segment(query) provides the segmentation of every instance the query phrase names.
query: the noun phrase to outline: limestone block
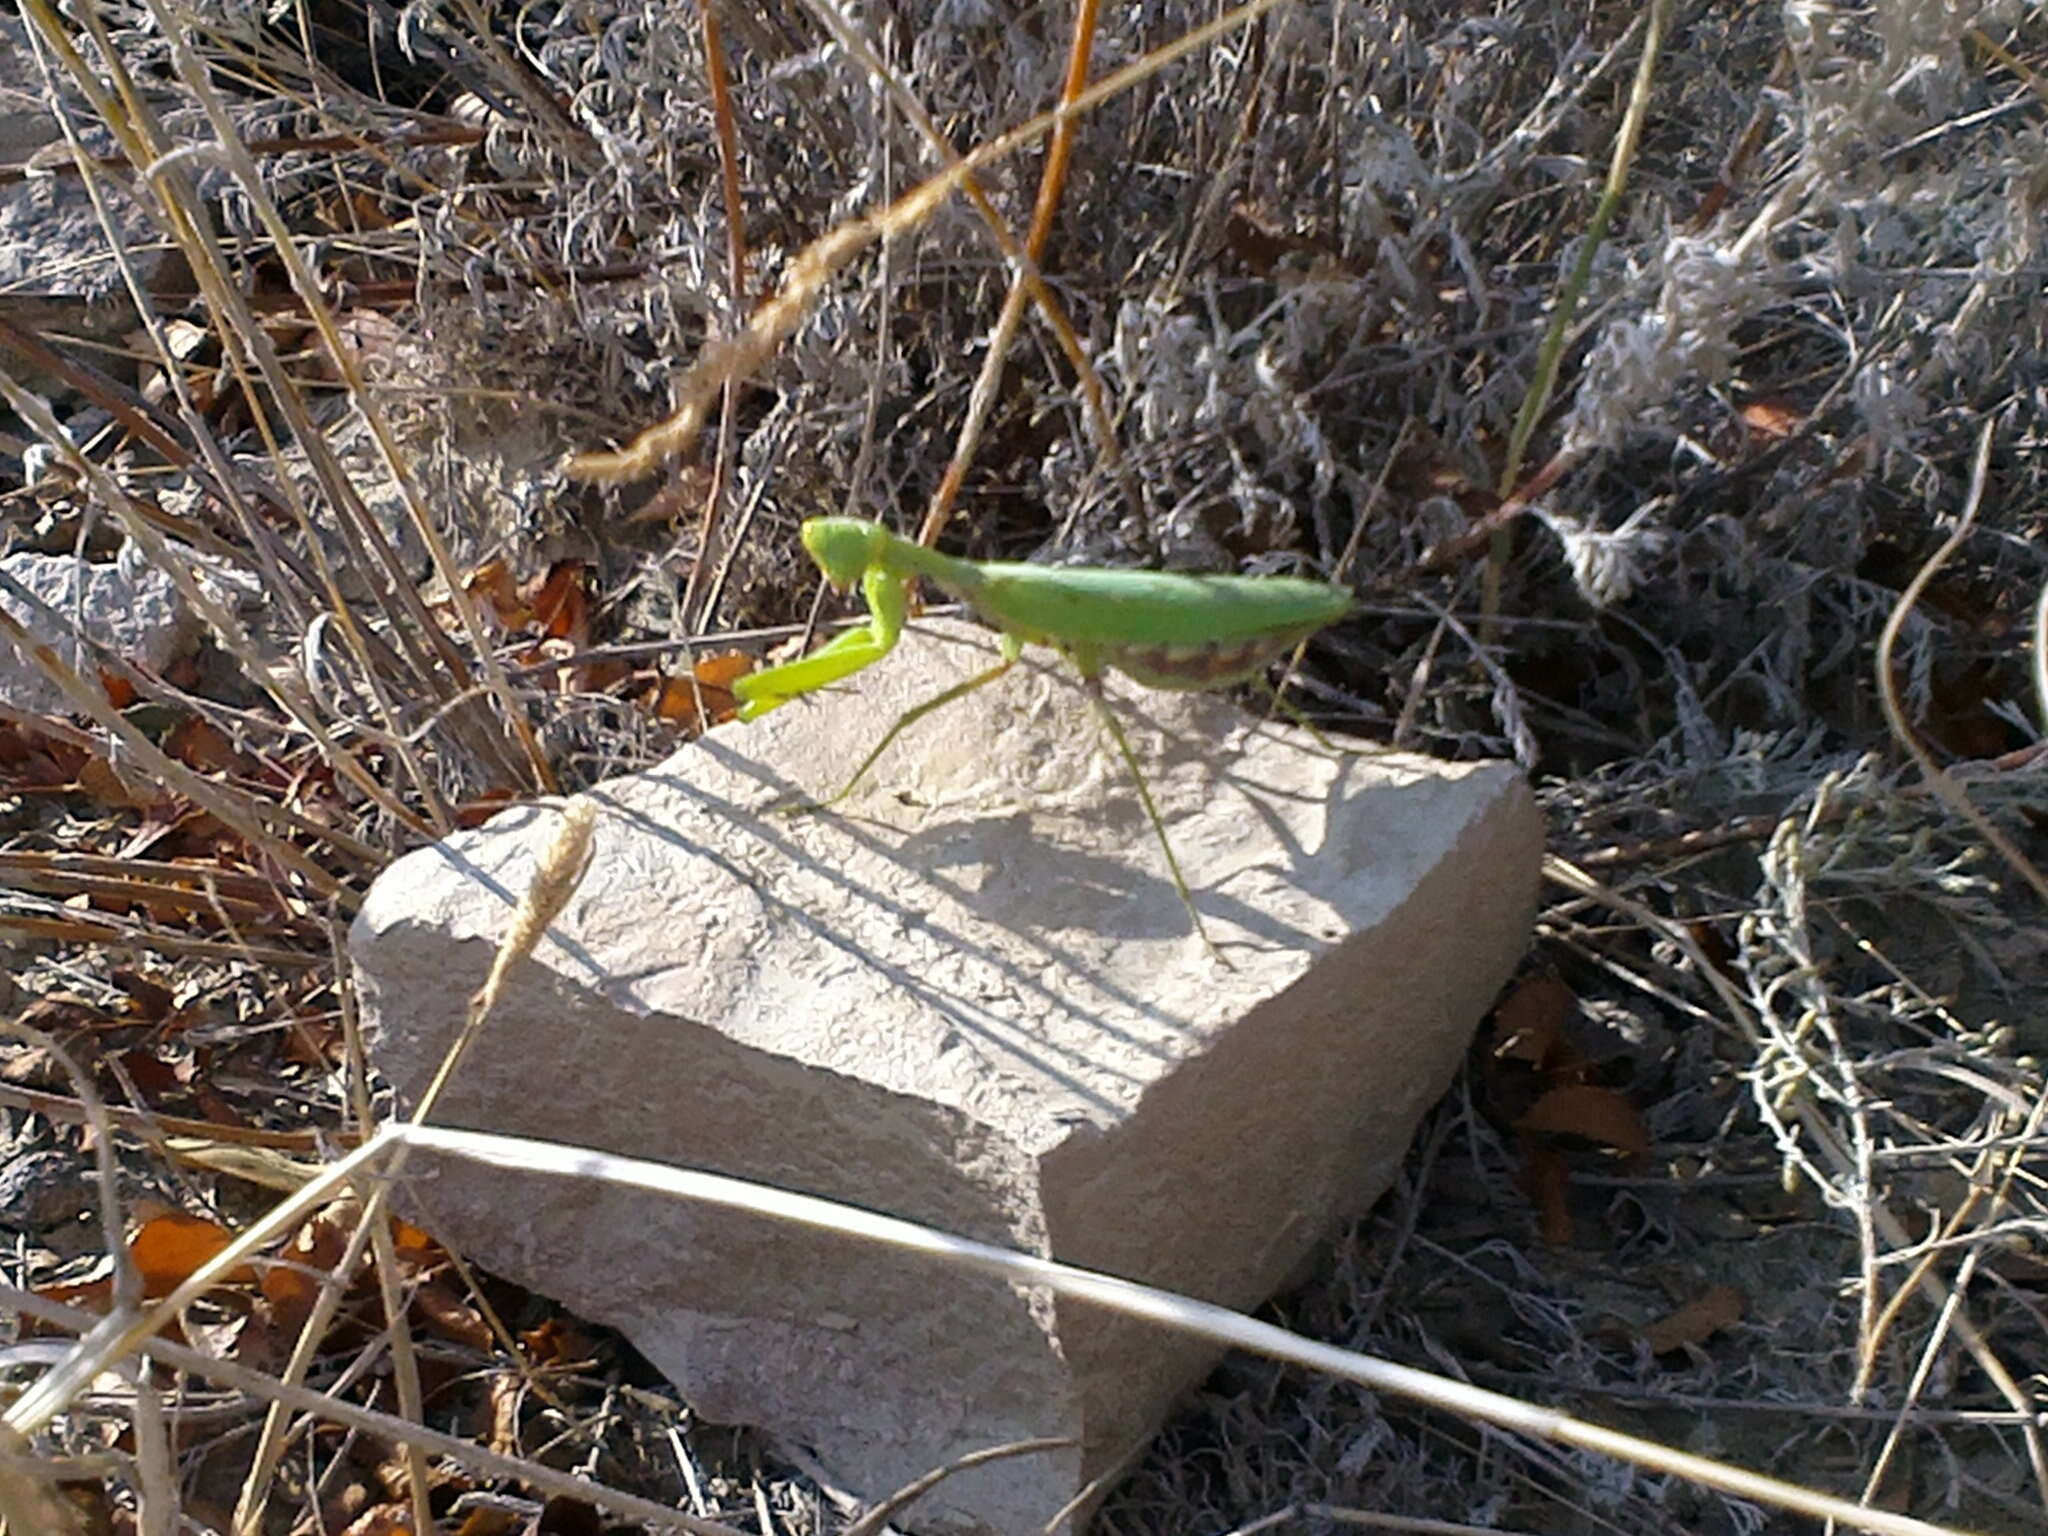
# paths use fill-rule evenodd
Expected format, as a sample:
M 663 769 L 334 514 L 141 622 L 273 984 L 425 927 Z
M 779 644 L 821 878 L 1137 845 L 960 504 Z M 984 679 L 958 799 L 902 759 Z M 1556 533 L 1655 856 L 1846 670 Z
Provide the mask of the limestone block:
M 1329 753 L 1298 730 L 1254 725 L 1228 701 L 1111 685 L 1200 906 L 1233 969 L 1196 940 L 1120 762 L 1070 676 L 1031 662 L 911 728 L 856 797 L 824 816 L 773 813 L 792 793 L 833 790 L 900 711 L 993 660 L 985 632 L 933 623 L 847 686 L 709 735 L 652 771 L 606 783 L 589 873 L 459 1070 L 437 1119 L 765 1180 L 1235 1305 L 1253 1306 L 1283 1282 L 1320 1238 L 1361 1214 L 1389 1183 L 1418 1118 L 1449 1082 L 1476 1022 L 1526 945 L 1541 833 L 1530 795 L 1511 766 Z M 1074 1436 L 1074 1452 L 994 1463 L 943 1483 L 907 1519 L 911 1528 L 1029 1532 L 1144 1437 L 1214 1359 L 1205 1347 L 1039 1295 L 847 1242 L 587 1184 L 485 1171 L 421 1157 L 407 1167 L 410 1200 L 428 1225 L 483 1264 L 624 1331 L 705 1417 L 762 1425 L 808 1446 L 847 1487 L 876 1498 L 966 1451 L 1039 1434 Z M 530 807 L 398 861 L 373 888 L 351 936 L 374 1056 L 408 1111 L 449 1043 L 557 817 Z

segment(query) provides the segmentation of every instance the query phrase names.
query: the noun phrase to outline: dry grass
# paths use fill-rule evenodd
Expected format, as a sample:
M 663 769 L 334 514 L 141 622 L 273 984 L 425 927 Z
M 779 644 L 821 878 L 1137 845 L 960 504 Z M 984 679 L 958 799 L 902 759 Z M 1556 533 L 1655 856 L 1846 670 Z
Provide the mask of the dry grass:
M 1275 1316 L 1297 1330 L 1925 1519 L 1988 1530 L 2038 1530 L 2048 1508 L 2048 1284 L 2038 726 L 2048 338 L 2048 90 L 2038 9 L 1877 0 L 1862 8 L 1281 5 L 1258 17 L 1172 5 L 1097 15 L 958 4 L 847 19 L 817 4 L 701 13 L 633 1 L 409 12 L 404 41 L 346 0 L 304 15 L 112 0 L 73 19 L 22 0 L 27 89 L 55 92 L 61 136 L 0 176 L 0 230 L 67 230 L 0 300 L 0 525 L 9 549 L 144 552 L 207 628 L 200 662 L 163 676 L 102 655 L 135 702 L 47 654 L 75 715 L 39 725 L 45 759 L 0 752 L 2 1003 L 70 1045 L 14 1046 L 0 1085 L 10 1169 L 101 1159 L 109 1228 L 149 1200 L 246 1224 L 375 1114 L 350 1058 L 336 933 L 378 867 L 491 796 L 572 790 L 651 760 L 677 737 L 621 677 L 802 616 L 811 595 L 791 538 L 801 517 L 848 510 L 936 528 L 972 553 L 1349 575 L 1367 607 L 1309 647 L 1301 694 L 1330 725 L 1448 757 L 1514 756 L 1545 796 L 1556 860 L 1531 967 L 1566 984 L 1578 1052 L 1646 1116 L 1655 1154 L 1636 1167 L 1585 1159 L 1564 1200 L 1570 1241 L 1545 1240 L 1522 1146 L 1477 1070 L 1420 1141 L 1405 1184 Z M 1219 1372 L 1098 1517 L 1106 1533 L 1339 1529 L 1361 1510 L 1517 1530 L 1747 1532 L 1799 1522 L 1681 1480 L 1419 1410 L 1328 1377 L 1237 1358 Z M 498 1450 L 748 1529 L 840 1531 L 849 1520 L 779 1450 L 695 1424 L 607 1340 L 530 1370 L 488 1304 L 529 1306 L 480 1278 L 467 1367 L 519 1384 L 467 1499 L 535 1499 Z M 262 1380 L 193 1365 L 224 1392 L 173 1434 L 158 1393 L 51 1374 L 51 1350 L 23 1341 L 8 1358 L 39 1410 L 27 1452 L 95 1490 L 78 1507 L 225 1529 L 258 1454 Z M 523 577 L 582 560 L 592 616 L 553 650 L 502 630 L 473 575 L 495 556 Z M 266 1529 L 337 1528 L 350 1459 L 278 1417 Z M 317 1311 L 290 1366 L 321 1384 L 395 1349 L 400 1413 L 421 1419 L 402 1329 L 344 1342 Z M 17 1229 L 9 1282 L 41 1286 L 119 1247 L 77 1217 Z M 1658 1356 L 1643 1326 L 1717 1285 L 1746 1297 L 1739 1322 Z M 49 1489 L 12 1460 L 0 1472 L 15 1530 L 60 1530 Z M 1033 200 L 1044 135 L 1069 157 L 1057 194 Z M 683 406 L 685 425 L 619 460 L 596 459 Z M 419 1464 L 359 1480 L 430 1504 Z M 571 470 L 653 472 L 653 489 L 596 488 Z M 350 1403 L 356 1445 L 408 1437 Z M 409 1271 L 373 1221 L 386 1298 Z

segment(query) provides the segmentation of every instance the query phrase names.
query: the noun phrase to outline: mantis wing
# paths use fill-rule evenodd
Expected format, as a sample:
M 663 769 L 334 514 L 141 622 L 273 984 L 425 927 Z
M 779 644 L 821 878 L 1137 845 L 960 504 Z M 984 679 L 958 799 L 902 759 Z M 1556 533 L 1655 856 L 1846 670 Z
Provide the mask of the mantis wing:
M 1067 652 L 1086 675 L 1111 665 L 1148 687 L 1179 690 L 1215 688 L 1243 680 L 1296 643 L 1348 612 L 1353 600 L 1349 591 L 1331 584 L 1281 577 L 1246 577 L 1078 568 L 1066 569 L 1007 563 L 982 566 L 983 581 L 957 594 L 988 623 L 1029 643 L 1052 646 Z

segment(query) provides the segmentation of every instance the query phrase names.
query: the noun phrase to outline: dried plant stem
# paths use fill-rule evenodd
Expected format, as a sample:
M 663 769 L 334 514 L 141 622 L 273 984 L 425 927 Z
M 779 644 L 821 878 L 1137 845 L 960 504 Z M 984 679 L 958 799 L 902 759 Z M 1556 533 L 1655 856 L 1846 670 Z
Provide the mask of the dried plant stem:
M 425 825 L 334 736 L 296 668 L 264 666 L 256 643 L 227 606 L 219 602 L 195 576 L 190 558 L 179 558 L 150 521 L 135 514 L 108 471 L 72 444 L 46 403 L 0 373 L 0 394 L 116 512 L 124 531 L 148 557 L 153 568 L 167 576 L 190 612 L 197 614 L 223 647 L 241 662 L 251 677 L 263 679 L 277 702 L 322 750 L 324 759 L 372 801 L 407 824 L 426 831 Z M 382 855 L 334 828 L 312 829 L 364 868 L 376 867 Z M 51 674 L 80 711 L 96 717 L 111 713 L 101 689 L 87 688 L 88 705 L 57 674 Z M 132 678 L 146 697 L 157 690 L 154 680 L 140 675 L 123 658 L 109 658 L 113 669 Z M 259 813 L 297 824 L 282 808 L 266 807 Z M 55 615 L 51 634 L 69 630 L 69 621 Z M 24 607 L 43 607 L 32 595 L 22 600 Z
M 988 141 L 875 214 L 850 220 L 811 244 L 793 260 L 779 293 L 760 308 L 740 335 L 709 344 L 678 386 L 681 403 L 668 419 L 644 431 L 622 450 L 578 455 L 567 465 L 571 474 L 597 482 L 641 479 L 693 442 L 701 430 L 710 405 L 727 378 L 751 375 L 802 322 L 825 283 L 870 244 L 914 230 L 977 170 L 1048 134 L 1063 120 L 1093 109 L 1277 6 L 1285 0 L 1249 1 L 1106 77 L 1070 100 Z
M 472 1000 L 463 1025 L 415 1109 L 415 1118 L 426 1119 L 481 1030 L 508 977 L 527 956 L 574 892 L 588 866 L 598 807 L 581 795 L 570 800 L 500 943 L 487 979 Z M 390 1192 L 403 1155 L 370 1191 L 343 1256 L 327 1278 L 300 1332 L 283 1376 L 294 1385 L 303 1381 L 328 1331 L 366 1246 L 374 1246 L 386 1317 L 393 1320 L 390 1339 L 402 1415 L 411 1422 L 422 1422 L 420 1385 L 409 1336 L 400 1323 L 408 1311 L 397 1291 L 399 1268 L 386 1217 Z M 257 1532 L 277 1463 L 285 1448 L 285 1404 L 274 1402 L 266 1417 L 235 1519 L 237 1533 Z M 408 1475 L 417 1514 L 425 1518 L 426 1468 L 416 1445 L 406 1441 Z
M 912 1223 L 750 1182 L 559 1145 L 412 1123 L 388 1126 L 265 1216 L 154 1308 L 103 1320 L 65 1362 L 8 1409 L 5 1423 L 23 1433 L 38 1427 L 69 1400 L 51 1386 L 58 1378 L 80 1387 L 107 1363 L 136 1350 L 186 1366 L 202 1377 L 252 1385 L 251 1391 L 348 1423 L 377 1421 L 388 1434 L 473 1464 L 498 1466 L 524 1476 L 520 1465 L 421 1429 L 164 1344 L 156 1332 L 179 1310 L 264 1244 L 294 1227 L 337 1190 L 410 1151 L 426 1149 L 516 1171 L 588 1178 L 762 1216 L 921 1254 L 952 1267 L 1030 1286 L 1411 1399 L 1520 1435 L 1589 1450 L 1743 1498 L 1888 1536 L 1955 1536 L 1949 1528 L 1857 1504 L 1630 1436 L 1486 1390 L 1307 1339 L 1235 1312 L 1140 1284 L 935 1231 Z M 71 1321 L 80 1315 L 10 1288 L 0 1295 L 26 1312 Z M 663 1518 L 691 1531 L 724 1533 L 725 1528 L 664 1511 Z M 622 1496 L 591 1487 L 587 1495 L 613 1508 Z
M 690 1515 L 653 1500 L 616 1490 L 587 1478 L 531 1460 L 495 1452 L 475 1442 L 349 1402 L 337 1395 L 279 1381 L 261 1371 L 144 1333 L 130 1346 L 145 1356 L 202 1381 L 211 1381 L 392 1444 L 409 1444 L 457 1466 L 643 1522 L 652 1531 L 680 1530 L 692 1536 L 748 1536 L 731 1525 Z M 275 1238 L 334 1198 L 341 1187 L 372 1164 L 369 1145 L 333 1165 L 296 1197 L 282 1204 L 233 1244 L 234 1263 L 246 1263 L 256 1247 Z M 74 1348 L 81 1353 L 105 1320 L 14 1287 L 0 1284 L 0 1305 L 54 1326 L 91 1331 Z M 105 1368 L 96 1356 L 83 1361 L 94 1369 Z M 12 1409 L 4 1424 L 12 1430 Z
M 1106 391 L 1063 306 L 1038 269 L 1035 252 L 1027 252 L 971 173 L 961 183 L 962 194 L 969 200 L 1042 315 L 1074 371 L 1103 463 L 1112 467 L 1118 462 L 1114 427 L 1106 403 Z M 867 36 L 834 0 L 805 0 L 808 6 L 839 44 L 885 87 L 889 97 L 918 131 L 942 168 L 953 169 L 961 163 L 959 153 L 910 86 L 871 45 Z
M 526 959 L 577 888 L 590 863 L 598 803 L 580 794 L 563 805 L 555 835 L 541 854 L 532 877 L 501 940 L 485 982 L 472 997 L 463 1026 L 414 1108 L 414 1119 L 429 1119 L 442 1093 L 497 1002 L 512 972 Z
M 191 43 L 189 30 L 157 0 L 146 0 L 168 47 L 180 80 L 201 107 L 216 138 L 208 150 L 234 174 L 324 346 L 328 358 L 365 423 L 419 536 L 446 582 L 451 606 L 461 616 L 505 725 L 523 748 L 533 782 L 550 789 L 554 780 L 524 710 L 515 698 L 453 560 L 374 399 L 294 236 L 264 185 L 260 170 L 237 136 L 234 123 Z M 467 680 L 468 664 L 430 612 L 330 451 L 299 394 L 226 277 L 205 259 L 194 259 L 194 271 L 222 313 L 243 315 L 234 332 L 264 368 L 266 381 L 335 504 L 386 573 L 388 595 L 410 622 L 396 629 L 399 638 L 421 637 L 439 663 L 438 669 L 415 650 L 416 681 L 429 685 L 443 672 L 456 687 Z M 120 102 L 97 87 L 95 74 L 78 55 L 46 0 L 26 0 L 24 8 L 46 38 L 65 52 L 71 72 L 159 196 L 158 202 L 188 255 L 203 258 L 214 249 L 181 174 L 161 172 L 163 135 L 133 83 L 119 73 Z M 83 16 L 109 60 L 120 56 L 88 12 Z M 440 821 L 446 816 L 421 775 L 417 780 Z M 336 618 L 348 622 L 347 603 L 335 603 Z
M 431 690 L 443 672 L 462 676 L 462 661 L 404 578 L 394 554 L 338 462 L 233 276 L 203 210 L 179 164 L 190 148 L 165 153 L 166 137 L 120 63 L 121 55 L 90 8 L 79 15 L 110 69 L 112 92 L 82 55 L 47 0 L 23 0 L 22 13 L 34 26 L 31 36 L 53 53 L 154 196 L 157 217 L 183 254 L 221 334 L 225 356 L 248 399 L 275 401 L 349 535 L 365 547 L 365 565 L 382 571 L 401 604 L 390 631 L 419 685 Z M 363 666 L 363 675 L 375 698 L 387 744 L 405 768 L 437 829 L 449 823 L 433 779 L 395 724 L 395 711 L 373 657 L 377 648 L 335 585 L 299 488 L 286 476 L 277 490 L 308 537 L 308 550 L 325 579 L 330 612 Z M 352 351 L 342 347 L 313 280 L 262 188 L 254 161 L 243 151 L 250 195 L 257 206 L 270 209 L 281 261 L 300 279 L 300 297 L 319 320 L 344 380 L 356 380 Z M 238 625 L 222 622 L 203 601 L 196 607 L 247 667 L 311 728 L 294 679 L 270 672 L 248 653 Z M 123 524 L 192 603 L 184 561 L 162 561 L 144 539 L 138 521 L 123 514 Z M 88 187 L 98 196 L 84 147 L 62 110 L 57 114 Z M 140 313 L 152 313 L 153 301 L 124 260 L 122 269 Z M 266 412 L 256 411 L 253 419 L 274 459 L 279 448 Z M 233 138 L 233 126 L 209 95 L 216 130 Z M 169 36 L 179 58 L 191 63 L 182 28 Z M 176 380 L 182 371 L 158 340 L 166 375 Z M 216 463 L 218 489 L 227 490 L 235 478 Z M 262 388 L 245 374 L 251 364 L 262 375 Z M 221 141 L 210 152 L 227 158 L 229 145 Z M 118 496 L 109 503 L 121 514 L 127 499 Z M 421 635 L 438 656 L 438 665 L 422 647 Z
M 2037 593 L 2032 618 L 2032 641 L 2030 661 L 2035 697 L 2036 712 L 2042 723 L 2044 733 L 2048 733 L 2048 583 L 2044 583 Z
M 533 1140 L 412 1124 L 387 1127 L 372 1144 L 431 1149 L 506 1170 L 585 1178 L 756 1215 L 918 1254 L 960 1271 L 994 1276 L 1016 1285 L 1042 1287 L 1056 1295 L 1431 1406 L 1515 1434 L 1596 1452 L 1663 1475 L 1677 1476 L 1727 1494 L 1885 1536 L 1957 1536 L 1951 1528 L 1864 1506 L 1622 1433 L 1465 1383 L 1302 1337 L 1232 1310 L 1131 1281 L 949 1234 L 919 1224 L 749 1181 Z
M 171 758 L 107 700 L 104 690 L 66 665 L 50 645 L 34 637 L 10 608 L 0 605 L 0 640 L 5 640 L 64 693 L 72 709 L 87 716 L 132 755 L 136 764 L 267 852 L 323 896 L 352 908 L 357 898 L 344 882 L 305 854 L 287 836 L 291 831 L 323 841 L 369 868 L 375 863 L 375 855 L 358 843 L 275 804 L 229 790 Z M 0 573 L 0 588 L 15 605 L 62 624 L 32 592 L 6 573 Z M 7 393 L 10 383 L 0 374 L 0 393 Z
M 720 164 L 722 198 L 726 224 L 728 311 L 726 323 L 735 328 L 742 326 L 748 303 L 745 211 L 739 165 L 739 150 L 729 72 L 716 5 L 706 3 L 698 7 Z M 706 491 L 700 520 L 696 553 L 678 607 L 685 632 L 694 632 L 704 616 L 700 611 L 714 571 L 719 568 L 720 524 L 729 490 L 735 448 L 737 380 L 727 380 L 723 391 L 724 399 L 710 485 Z
M 1969 822 L 1992 848 L 2048 903 L 2048 877 L 1993 823 L 1971 801 L 1954 779 L 1937 763 L 1911 726 L 1899 697 L 1892 663 L 1898 635 L 1934 575 L 1959 549 L 1973 527 L 1984 493 L 1995 420 L 1987 417 L 1981 428 L 1964 506 L 1949 537 L 1919 569 L 1898 598 L 1881 633 L 1876 656 L 1877 684 L 1891 733 L 1920 768 L 1929 788 L 1956 814 Z M 2044 1469 L 2044 1488 L 2048 1488 L 2048 1469 Z
M 386 1220 L 391 1183 L 377 1185 L 359 1209 L 343 1250 L 323 1278 L 278 1378 L 283 1385 L 301 1387 L 328 1336 L 364 1254 L 378 1231 L 389 1235 Z M 290 1409 L 282 1399 L 273 1399 L 264 1417 L 230 1525 L 236 1536 L 251 1536 L 261 1531 L 276 1468 L 289 1446 Z M 417 1371 L 408 1331 L 402 1324 L 408 1308 L 386 1296 L 389 1339 L 403 1418 L 421 1423 Z M 412 1464 L 416 1451 L 410 1442 L 400 1441 L 407 1455 L 408 1477 L 417 1511 L 425 1489 L 421 1470 Z M 377 1255 L 380 1279 L 398 1272 L 381 1244 Z
M 1017 266 L 974 385 L 951 459 L 934 493 L 918 535 L 920 544 L 935 546 L 959 495 L 995 400 L 1007 359 L 1032 289 L 1027 277 L 1037 277 L 1068 172 L 1077 117 L 1062 116 L 1050 136 L 1030 228 L 1023 247 L 1027 260 Z M 1061 100 L 1070 106 L 1086 87 L 1094 41 L 1099 25 L 1099 0 L 1078 0 Z M 1121 469 L 1112 428 L 1106 428 L 1102 443 L 1104 455 Z M 1094 387 L 1091 403 L 1100 411 L 1100 386 L 1092 371 L 1083 378 L 1084 388 Z M 1135 483 L 1127 483 L 1125 492 L 1135 507 L 1138 501 Z
M 1995 1145 L 1985 1145 L 1971 1171 L 1968 1194 L 1945 1224 L 1944 1241 L 1961 1232 L 1977 1206 L 1988 1200 L 1992 1209 L 1979 1226 L 1988 1225 L 2009 1209 L 2013 1184 L 2027 1174 L 2026 1163 L 2048 1117 L 2048 1096 L 2037 1095 L 2013 1144 L 2004 1150 L 2004 1166 L 1993 1184 L 1992 1165 L 2001 1156 Z M 1886 1439 L 1865 1481 L 1865 1501 L 1879 1497 L 1883 1480 L 1900 1447 L 1927 1381 L 1945 1352 L 1949 1326 L 1968 1292 L 1970 1281 L 1985 1247 L 1977 1246 L 1967 1252 L 1940 1316 L 1942 1325 L 1930 1330 L 1912 1376 L 1900 1396 Z M 1854 1393 L 1859 1402 L 1867 1390 L 1879 1359 L 1876 1343 L 1902 1309 L 1907 1298 L 1919 1293 L 1921 1282 L 1944 1248 L 1942 1243 L 1932 1243 L 1894 1294 L 1868 1344 L 1860 1352 Z
M 1712 990 L 1723 1006 L 1726 1022 L 1738 1029 L 1745 1044 L 1761 1058 L 1769 1044 L 1763 1024 L 1721 964 L 1707 954 L 1687 924 L 1675 921 L 1593 878 L 1568 860 L 1547 854 L 1542 865 L 1547 880 L 1577 895 L 1595 899 L 1672 943 L 1687 957 L 1696 975 Z M 2029 1397 L 1968 1316 L 1955 1317 L 1955 1335 L 2017 1415 L 2039 1487 L 2048 1498 L 2048 1453 L 2044 1453 L 2037 1416 Z M 1836 1170 L 1849 1171 L 1854 1165 L 1831 1125 L 1816 1113 L 1809 1093 L 1792 1106 L 1799 1132 Z M 1885 1204 L 1871 1199 L 1868 1218 L 1874 1230 L 1893 1248 L 1906 1249 L 1912 1241 L 1902 1222 Z M 1938 1275 L 1922 1272 L 1915 1277 L 1919 1291 L 1938 1312 L 1946 1312 L 1951 1289 Z M 1759 1102 L 1783 1149 L 1790 1150 L 1795 1138 L 1780 1125 L 1778 1113 L 1769 1105 L 1760 1075 L 1751 1073 Z M 1816 824 L 1833 814 L 1827 805 L 1816 802 L 1807 819 Z M 1811 1162 L 1802 1152 L 1799 1167 Z
M 86 1122 L 95 1132 L 92 1143 L 97 1182 L 96 1193 L 101 1234 L 112 1264 L 111 1311 L 132 1311 L 140 1304 L 144 1285 L 127 1243 L 120 1197 L 121 1177 L 111 1119 L 91 1077 L 57 1039 L 32 1026 L 13 1021 L 0 1021 L 0 1033 L 20 1040 L 43 1053 L 63 1071 Z M 45 1475 L 22 1427 L 10 1419 L 0 1426 L 0 1520 L 9 1531 L 66 1536 L 83 1528 L 60 1495 L 56 1479 Z M 144 1498 L 142 1510 L 157 1509 L 158 1528 L 169 1529 L 171 1504 Z M 75 1353 L 49 1374 L 85 1370 L 85 1362 Z M 82 1390 L 93 1377 L 73 1375 L 76 1390 Z
M 167 531 L 201 549 L 238 561 L 243 557 L 210 531 L 187 520 L 169 520 L 150 502 L 127 495 L 104 466 L 84 455 L 60 430 L 42 400 L 15 407 L 97 492 L 158 571 L 169 577 L 188 609 L 200 616 L 217 639 L 319 746 L 326 761 L 388 814 L 426 836 L 434 831 L 329 731 L 322 711 L 296 668 L 268 666 L 230 607 L 215 602 L 186 559 L 175 557 L 162 538 Z M 189 421 L 202 414 L 188 396 L 183 371 L 171 354 L 153 314 L 151 297 L 116 233 L 117 222 L 106 207 L 99 164 L 88 157 L 69 112 L 56 113 L 83 184 L 108 235 L 114 257 L 139 314 L 148 317 L 165 377 L 172 380 Z M 378 683 L 377 646 L 365 633 L 328 582 L 338 624 L 351 641 L 380 713 L 384 737 L 426 805 L 437 805 L 434 782 L 396 726 L 390 701 Z M 143 429 L 143 439 L 207 483 L 223 503 L 243 509 L 252 547 L 262 558 L 272 545 L 248 517 L 233 474 L 217 461 L 206 464 L 122 400 L 114 413 L 131 430 Z M 45 44 L 76 69 L 84 66 L 66 34 L 45 35 L 41 22 L 28 34 L 54 99 L 59 89 L 42 51 Z M 204 245 L 192 254 L 194 272 L 212 272 L 213 246 Z M 179 207 L 168 202 L 163 213 L 174 228 L 185 228 Z M 259 356 L 269 345 L 263 331 L 249 318 Z M 227 314 L 242 301 L 238 291 L 226 284 Z M 59 375 L 74 379 L 78 371 L 56 355 Z M 324 567 L 318 539 L 308 539 L 315 560 Z M 295 494 L 284 497 L 305 523 Z M 130 154 L 144 152 L 140 140 L 129 144 Z M 48 351 L 26 336 L 35 352 Z M 146 695 L 155 684 L 141 682 Z
M 1640 58 L 1621 127 L 1614 144 L 1605 185 L 1581 240 L 1571 272 L 1557 296 L 1532 375 L 1513 425 L 1497 489 L 1504 500 L 1516 492 L 1529 442 L 1552 398 L 1566 340 L 1591 274 L 1591 268 L 1624 194 L 1641 137 L 1663 39 L 1670 20 L 1671 0 L 1651 0 Z M 1501 575 L 1510 549 L 1506 525 L 1494 532 L 1482 588 L 1482 641 L 1491 643 L 1495 617 L 1499 611 Z

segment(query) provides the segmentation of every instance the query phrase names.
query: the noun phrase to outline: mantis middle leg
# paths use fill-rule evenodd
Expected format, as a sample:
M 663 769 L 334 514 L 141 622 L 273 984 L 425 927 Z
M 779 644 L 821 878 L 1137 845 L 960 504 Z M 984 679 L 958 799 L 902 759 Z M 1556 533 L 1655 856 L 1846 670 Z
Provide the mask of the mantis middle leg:
M 1003 676 L 1013 667 L 1021 654 L 1022 642 L 1009 634 L 1000 636 L 1001 660 L 995 665 L 970 677 L 900 715 L 862 761 L 842 788 L 826 799 L 810 803 L 802 809 L 824 809 L 839 803 L 852 793 L 875 763 L 902 732 L 921 718 Z
M 1173 884 L 1204 946 L 1228 967 L 1229 963 L 1207 932 L 1133 748 L 1101 685 L 1099 670 L 1081 672 L 1083 688 L 1108 731 L 1131 777 L 1165 859 Z M 1007 674 L 1021 655 L 1022 642 L 1006 633 L 1000 637 L 1002 658 L 997 664 L 962 681 L 900 715 L 835 795 L 794 809 L 813 810 L 829 808 L 849 796 L 896 738 L 919 719 Z

